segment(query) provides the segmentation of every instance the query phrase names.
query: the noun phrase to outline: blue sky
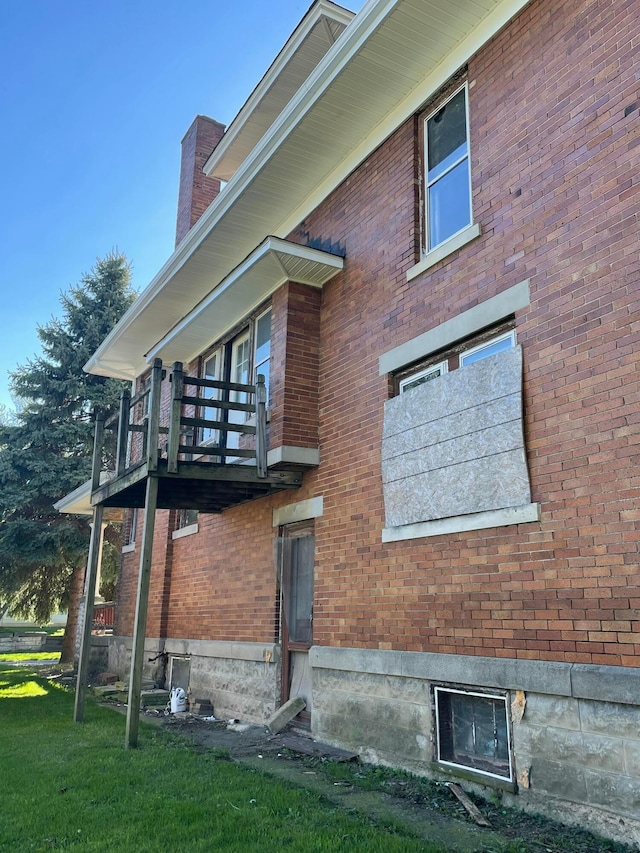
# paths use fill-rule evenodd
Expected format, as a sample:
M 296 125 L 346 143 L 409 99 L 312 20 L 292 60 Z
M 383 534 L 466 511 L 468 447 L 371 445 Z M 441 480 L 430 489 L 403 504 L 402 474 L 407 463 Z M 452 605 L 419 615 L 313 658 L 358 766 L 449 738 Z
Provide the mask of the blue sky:
M 132 261 L 134 287 L 143 289 L 174 249 L 180 142 L 196 114 L 206 114 L 228 125 L 307 9 L 311 0 L 152 0 L 3 0 L 0 18 L 0 105 L 3 131 L 0 135 L 0 292 L 4 300 L 0 318 L 0 403 L 11 407 L 8 372 L 40 352 L 36 326 L 61 315 L 59 294 L 76 284 L 97 260 L 116 247 Z M 358 12 L 365 0 L 352 0 L 344 5 Z

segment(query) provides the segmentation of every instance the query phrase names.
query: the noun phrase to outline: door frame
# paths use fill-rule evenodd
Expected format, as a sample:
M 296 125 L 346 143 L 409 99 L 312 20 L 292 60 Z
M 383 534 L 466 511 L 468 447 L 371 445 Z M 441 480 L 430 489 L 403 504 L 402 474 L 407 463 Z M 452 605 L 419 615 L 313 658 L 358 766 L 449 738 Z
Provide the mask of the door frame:
M 280 529 L 281 546 L 280 550 L 279 583 L 280 634 L 281 656 L 281 705 L 290 699 L 290 689 L 293 672 L 292 667 L 292 652 L 308 653 L 313 643 L 313 604 L 315 589 L 315 540 L 314 519 L 310 519 L 299 522 L 283 525 Z M 298 642 L 290 640 L 286 614 L 286 596 L 285 561 L 287 557 L 287 550 L 284 543 L 288 539 L 301 538 L 305 536 L 311 536 L 314 540 L 312 568 L 311 613 L 311 636 L 309 642 Z M 300 725 L 310 729 L 311 722 L 311 712 L 304 708 L 294 719 Z

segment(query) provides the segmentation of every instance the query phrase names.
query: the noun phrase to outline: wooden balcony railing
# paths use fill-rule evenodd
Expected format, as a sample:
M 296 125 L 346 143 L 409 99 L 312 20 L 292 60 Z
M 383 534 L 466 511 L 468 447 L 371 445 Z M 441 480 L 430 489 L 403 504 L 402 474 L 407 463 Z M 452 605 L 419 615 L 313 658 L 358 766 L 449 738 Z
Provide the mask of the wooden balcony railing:
M 127 388 L 122 392 L 119 412 L 106 419 L 100 415 L 96 415 L 92 484 L 92 491 L 97 491 L 103 479 L 106 466 L 105 439 L 107 430 L 116 430 L 115 470 L 109 472 L 111 477 L 119 478 L 143 463 L 149 473 L 156 471 L 160 460 L 165 458 L 167 474 L 178 474 L 181 462 L 197 463 L 209 466 L 254 465 L 257 478 L 267 478 L 266 417 L 266 391 L 264 377 L 259 374 L 255 385 L 227 382 L 183 375 L 182 363 L 175 363 L 170 372 L 171 394 L 169 405 L 162 405 L 162 383 L 167 374 L 160 360 L 155 359 L 148 385 L 133 397 Z

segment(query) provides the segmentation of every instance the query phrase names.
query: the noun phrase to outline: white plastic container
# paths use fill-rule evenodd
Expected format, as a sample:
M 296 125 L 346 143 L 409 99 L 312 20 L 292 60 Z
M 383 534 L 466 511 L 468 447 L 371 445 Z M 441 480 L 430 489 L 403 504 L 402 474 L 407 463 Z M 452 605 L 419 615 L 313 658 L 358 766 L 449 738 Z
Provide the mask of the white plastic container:
M 172 688 L 170 695 L 170 709 L 171 713 L 182 712 L 186 711 L 186 697 L 184 689 L 178 687 L 176 688 Z

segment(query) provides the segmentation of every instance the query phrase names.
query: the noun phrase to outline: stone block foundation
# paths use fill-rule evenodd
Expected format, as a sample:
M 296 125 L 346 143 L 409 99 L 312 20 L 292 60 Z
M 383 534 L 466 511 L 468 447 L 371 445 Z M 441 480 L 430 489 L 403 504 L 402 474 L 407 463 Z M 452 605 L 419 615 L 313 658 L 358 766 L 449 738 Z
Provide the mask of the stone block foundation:
M 156 638 L 146 638 L 143 678 L 156 681 L 159 671 L 158 663 L 148 660 L 164 650 L 167 654 L 190 658 L 189 689 L 192 699 L 208 699 L 213 706 L 215 716 L 220 719 L 235 718 L 258 724 L 264 724 L 280 704 L 280 648 L 272 643 L 259 643 L 191 640 L 170 638 L 164 641 Z M 109 658 L 109 669 L 117 673 L 124 680 L 128 680 L 131 661 L 132 637 L 110 637 Z M 166 689 L 172 685 L 165 683 Z
M 482 794 L 498 787 L 506 804 L 584 826 L 597 833 L 628 844 L 640 844 L 640 672 L 634 669 L 409 652 L 317 647 L 310 650 L 313 673 L 312 736 L 333 745 L 358 752 L 365 761 L 397 767 L 435 778 L 462 777 L 464 785 Z M 510 723 L 513 782 L 483 777 L 466 768 L 456 769 L 437 762 L 435 720 L 432 693 L 433 684 L 507 693 L 507 707 L 514 703 Z

